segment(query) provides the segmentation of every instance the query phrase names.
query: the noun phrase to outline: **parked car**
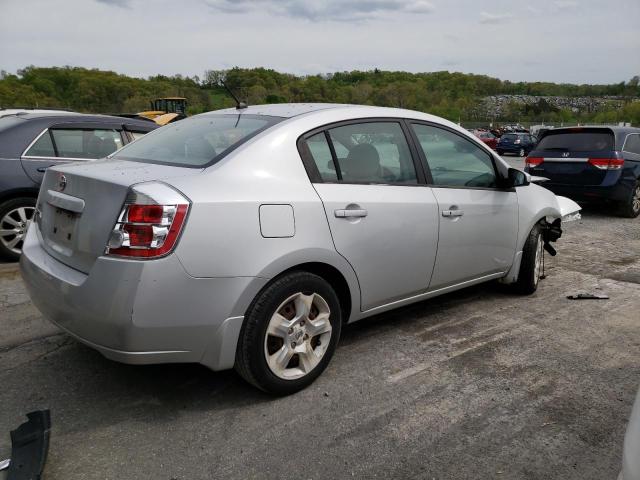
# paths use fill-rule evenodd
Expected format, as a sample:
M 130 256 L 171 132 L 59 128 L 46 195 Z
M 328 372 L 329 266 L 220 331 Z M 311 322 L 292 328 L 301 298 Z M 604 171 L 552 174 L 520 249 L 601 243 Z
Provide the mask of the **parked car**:
M 50 113 L 23 113 L 0 117 L 0 257 L 10 260 L 17 260 L 20 254 L 25 232 L 33 216 L 35 203 L 42 178 L 46 169 L 53 165 L 105 157 L 135 138 L 158 127 L 151 122 L 98 115 L 87 115 L 64 112 Z
M 493 150 L 496 150 L 498 142 L 498 138 L 488 131 L 484 130 L 474 130 L 472 133 L 477 137 L 490 148 Z
M 536 176 L 543 176 L 550 180 L 543 185 L 552 191 L 582 202 L 611 202 L 621 215 L 633 218 L 640 215 L 640 129 L 628 127 L 572 127 L 549 130 L 541 138 L 539 143 L 526 160 L 525 170 Z
M 510 154 L 515 154 L 521 157 L 525 156 L 536 146 L 537 138 L 527 133 L 505 133 L 500 138 L 497 144 L 496 149 L 499 155 Z
M 81 165 L 54 166 L 46 171 L 37 204 L 36 219 L 27 233 L 20 267 L 31 298 L 46 318 L 109 358 L 128 363 L 199 362 L 217 371 L 234 367 L 249 383 L 277 395 L 292 393 L 311 383 L 326 367 L 335 350 L 343 324 L 481 282 L 499 279 L 525 295 L 536 291 L 541 269 L 543 247 L 560 236 L 560 217 L 580 210 L 578 205 L 530 182 L 528 174 L 511 168 L 479 140 L 455 124 L 438 117 L 402 109 L 315 104 L 283 104 L 224 110 L 198 115 L 164 127 L 121 149 L 112 158 Z
M 55 113 L 63 115 L 66 114 L 73 114 L 76 113 L 68 110 L 60 109 L 48 109 L 26 108 L 21 108 L 9 108 L 8 109 L 0 108 L 0 117 L 8 116 L 11 115 L 31 113 Z

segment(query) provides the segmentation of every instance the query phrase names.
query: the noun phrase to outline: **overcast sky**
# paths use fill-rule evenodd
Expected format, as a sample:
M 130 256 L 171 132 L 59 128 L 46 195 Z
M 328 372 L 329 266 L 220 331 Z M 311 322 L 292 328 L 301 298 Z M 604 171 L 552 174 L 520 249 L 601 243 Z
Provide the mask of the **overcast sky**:
M 548 81 L 582 83 L 609 83 L 625 81 L 640 73 L 640 0 L 539 0 L 535 1 L 493 0 L 188 0 L 0 0 L 0 68 L 12 72 L 27 65 L 48 66 L 70 65 L 112 70 L 134 76 L 165 74 L 202 75 L 204 70 L 262 66 L 300 75 L 358 69 L 402 70 L 416 72 L 444 70 L 483 74 L 509 80 Z

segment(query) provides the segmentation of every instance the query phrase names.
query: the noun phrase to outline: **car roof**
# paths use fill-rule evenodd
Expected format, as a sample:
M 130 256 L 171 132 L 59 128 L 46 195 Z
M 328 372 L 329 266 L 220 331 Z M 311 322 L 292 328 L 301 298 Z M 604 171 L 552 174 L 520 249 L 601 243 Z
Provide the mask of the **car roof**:
M 208 112 L 201 115 L 216 114 L 239 114 L 237 113 L 256 115 L 263 115 L 286 118 L 290 118 L 301 115 L 313 112 L 330 109 L 352 107 L 358 107 L 358 105 L 323 103 L 285 103 L 283 104 L 274 104 L 252 105 L 242 109 L 232 108 L 223 109 L 212 112 Z

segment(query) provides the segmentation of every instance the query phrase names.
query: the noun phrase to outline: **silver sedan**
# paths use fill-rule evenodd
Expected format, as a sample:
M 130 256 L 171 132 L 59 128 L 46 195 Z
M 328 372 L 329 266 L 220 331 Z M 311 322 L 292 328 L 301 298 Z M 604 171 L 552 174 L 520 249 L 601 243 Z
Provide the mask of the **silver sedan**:
M 361 106 L 317 104 L 285 104 L 223 110 L 195 116 L 162 128 L 123 148 L 107 160 L 48 168 L 37 203 L 35 217 L 24 244 L 21 268 L 32 299 L 45 316 L 71 335 L 112 359 L 129 363 L 198 362 L 216 370 L 234 368 L 256 387 L 277 394 L 290 394 L 310 384 L 327 366 L 335 350 L 343 324 L 482 282 L 497 280 L 526 295 L 537 290 L 543 254 L 560 235 L 560 219 L 579 210 L 577 205 L 533 183 L 529 175 L 513 169 L 477 139 L 453 123 L 431 115 L 406 110 Z

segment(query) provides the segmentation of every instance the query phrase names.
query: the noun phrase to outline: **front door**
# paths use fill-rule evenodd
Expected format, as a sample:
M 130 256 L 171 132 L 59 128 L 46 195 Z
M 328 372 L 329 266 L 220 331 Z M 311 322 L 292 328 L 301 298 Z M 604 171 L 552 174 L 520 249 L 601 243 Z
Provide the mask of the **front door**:
M 361 310 L 366 310 L 426 291 L 434 265 L 438 234 L 438 206 L 431 188 L 420 184 L 413 158 L 402 125 L 394 121 L 364 121 L 337 126 L 308 136 L 302 147 L 310 158 L 317 177 L 314 186 L 323 202 L 336 250 L 349 261 L 357 275 L 361 291 Z
M 433 290 L 494 274 L 507 272 L 513 261 L 517 243 L 518 223 L 518 202 L 516 192 L 498 188 L 498 177 L 492 157 L 487 151 L 454 131 L 426 124 L 413 123 L 412 129 L 424 155 L 423 159 L 430 173 L 434 194 L 438 204 L 439 230 L 438 253 L 429 289 Z

